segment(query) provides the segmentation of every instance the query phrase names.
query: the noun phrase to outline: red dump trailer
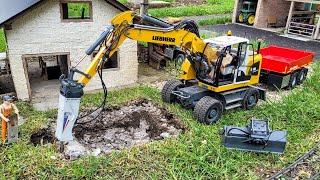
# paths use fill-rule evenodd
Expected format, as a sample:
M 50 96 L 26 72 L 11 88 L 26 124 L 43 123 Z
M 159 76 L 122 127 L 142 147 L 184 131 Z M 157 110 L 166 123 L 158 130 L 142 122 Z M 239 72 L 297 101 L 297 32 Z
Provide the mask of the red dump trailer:
M 292 49 L 274 46 L 268 46 L 270 47 L 260 49 L 260 53 L 262 57 L 261 78 L 260 79 L 261 82 L 271 86 L 274 86 L 280 89 L 285 88 L 293 89 L 297 84 L 302 84 L 306 77 L 308 72 L 307 66 L 312 62 L 314 57 L 314 53 Z

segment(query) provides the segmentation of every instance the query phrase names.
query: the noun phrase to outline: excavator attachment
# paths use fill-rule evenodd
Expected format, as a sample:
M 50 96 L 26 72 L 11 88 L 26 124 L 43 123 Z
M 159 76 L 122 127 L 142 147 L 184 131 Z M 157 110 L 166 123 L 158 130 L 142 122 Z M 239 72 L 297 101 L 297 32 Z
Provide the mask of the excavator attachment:
M 72 129 L 78 118 L 80 103 L 80 99 L 84 93 L 83 94 L 83 89 L 86 83 L 95 75 L 98 70 L 100 65 L 101 65 L 101 61 L 107 61 L 107 58 L 102 58 L 103 54 L 107 47 L 104 46 L 100 48 L 99 52 L 91 63 L 89 67 L 85 72 L 80 71 L 73 66 L 70 70 L 69 77 L 65 79 L 65 75 L 60 76 L 60 82 L 61 86 L 60 87 L 59 106 L 57 124 L 56 131 L 55 135 L 59 141 L 69 141 L 73 140 Z M 112 32 L 114 28 L 113 26 L 109 26 L 100 36 L 93 45 L 86 50 L 86 54 L 89 55 L 99 46 L 103 43 Z M 81 74 L 82 76 L 79 81 L 74 81 L 74 76 L 75 72 Z
M 67 98 L 60 94 L 59 99 L 59 104 L 58 117 L 56 131 L 55 135 L 59 141 L 69 141 L 73 140 L 72 131 L 74 125 L 78 116 L 80 103 L 80 98 Z
M 250 124 L 245 127 L 241 127 L 225 126 L 220 134 L 222 139 L 222 145 L 228 149 L 237 149 L 246 151 L 261 152 L 269 152 L 273 153 L 280 154 L 284 153 L 286 145 L 286 141 L 287 131 L 272 131 L 269 127 L 269 122 L 265 121 L 259 120 L 252 118 Z

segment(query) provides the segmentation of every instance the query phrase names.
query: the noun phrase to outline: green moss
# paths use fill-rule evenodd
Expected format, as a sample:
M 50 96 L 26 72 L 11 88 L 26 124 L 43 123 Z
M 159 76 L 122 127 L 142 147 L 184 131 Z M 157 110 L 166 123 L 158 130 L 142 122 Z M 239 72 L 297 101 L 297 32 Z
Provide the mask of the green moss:
M 4 31 L 1 27 L 0 32 L 0 52 L 5 52 L 6 50 L 6 42 L 4 32 Z

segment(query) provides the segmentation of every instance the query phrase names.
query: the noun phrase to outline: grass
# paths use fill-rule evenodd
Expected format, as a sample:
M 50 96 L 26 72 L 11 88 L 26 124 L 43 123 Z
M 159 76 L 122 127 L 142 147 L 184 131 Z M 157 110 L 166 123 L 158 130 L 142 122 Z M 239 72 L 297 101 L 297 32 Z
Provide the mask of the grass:
M 84 8 L 84 17 L 90 17 L 90 12 L 89 7 L 90 7 L 88 3 L 68 3 L 68 15 L 70 18 L 81 17 L 82 15 L 82 11 Z
M 6 42 L 4 32 L 4 31 L 1 27 L 0 32 L 0 52 L 6 52 Z
M 224 17 L 220 17 L 207 19 L 201 20 L 197 23 L 201 26 L 205 26 L 210 25 L 223 24 L 230 23 L 232 21 L 232 17 L 226 16 Z
M 319 134 L 320 126 L 319 122 L 320 116 L 320 88 L 319 84 L 320 76 L 320 64 L 316 62 L 313 66 L 314 75 L 306 80 L 302 87 L 296 89 L 281 101 L 277 102 L 268 101 L 250 111 L 236 110 L 227 111 L 217 124 L 208 126 L 197 122 L 193 119 L 191 110 L 182 109 L 179 105 L 162 103 L 159 90 L 144 86 L 140 86 L 117 91 L 110 91 L 108 98 L 108 106 L 118 105 L 139 98 L 146 98 L 161 106 L 163 106 L 173 113 L 184 122 L 188 130 L 176 140 L 168 139 L 139 146 L 99 157 L 82 158 L 74 161 L 63 160 L 53 145 L 35 147 L 28 143 L 30 135 L 50 119 L 55 119 L 57 111 L 40 112 L 36 111 L 26 102 L 18 102 L 21 113 L 26 118 L 26 123 L 20 128 L 22 136 L 19 143 L 4 147 L 0 147 L 0 173 L 4 179 L 10 178 L 57 179 L 101 178 L 114 179 L 189 179 L 193 178 L 200 179 L 257 179 L 262 170 L 279 170 L 312 147 L 315 142 L 320 140 Z M 220 139 L 218 132 L 224 125 L 243 126 L 247 125 L 249 117 L 268 118 L 275 129 L 288 130 L 288 142 L 285 154 L 279 155 L 264 153 L 256 153 L 232 150 L 227 150 L 221 146 Z M 98 105 L 102 98 L 101 92 L 84 96 L 82 100 L 82 109 L 87 106 Z
M 232 13 L 233 10 L 234 0 L 207 0 L 207 4 L 203 5 L 195 6 L 185 6 L 173 7 L 165 8 L 153 9 L 149 9 L 148 13 L 155 17 L 161 18 L 165 17 L 169 17 L 194 16 L 198 16 L 216 14 L 221 14 Z
M 128 5 L 129 4 L 128 0 L 118 0 L 119 2 L 125 5 Z

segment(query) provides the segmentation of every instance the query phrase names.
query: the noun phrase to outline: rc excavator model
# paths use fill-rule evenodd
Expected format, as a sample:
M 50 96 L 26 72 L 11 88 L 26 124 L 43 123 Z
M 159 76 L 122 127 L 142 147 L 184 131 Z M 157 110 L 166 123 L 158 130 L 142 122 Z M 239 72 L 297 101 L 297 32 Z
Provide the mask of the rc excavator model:
M 133 12 L 127 11 L 116 16 L 111 20 L 111 24 L 101 35 L 98 39 L 86 52 L 87 56 L 91 54 L 98 48 L 98 52 L 87 69 L 83 72 L 73 67 L 70 71 L 68 79 L 63 76 L 60 79 L 61 84 L 60 91 L 56 136 L 61 141 L 70 141 L 73 139 L 72 134 L 72 129 L 78 117 L 81 96 L 84 94 L 83 89 L 97 72 L 102 80 L 101 71 L 102 67 L 126 38 L 141 41 L 153 43 L 181 46 L 187 55 L 182 65 L 180 79 L 168 81 L 165 85 L 162 91 L 162 97 L 164 101 L 169 103 L 176 102 L 187 108 L 193 108 L 195 117 L 200 121 L 209 124 L 217 121 L 220 117 L 224 110 L 230 109 L 241 106 L 245 109 L 250 109 L 257 103 L 258 99 L 265 99 L 265 91 L 257 87 L 253 86 L 259 82 L 261 62 L 262 57 L 259 53 L 259 46 L 257 51 L 254 51 L 253 45 L 249 44 L 247 39 L 231 36 L 224 36 L 216 38 L 204 40 L 200 39 L 197 25 L 192 21 L 188 20 L 184 20 L 177 24 L 169 24 L 160 20 L 147 15 L 142 17 L 137 15 Z M 78 81 L 74 80 L 74 73 L 78 73 L 82 75 Z

